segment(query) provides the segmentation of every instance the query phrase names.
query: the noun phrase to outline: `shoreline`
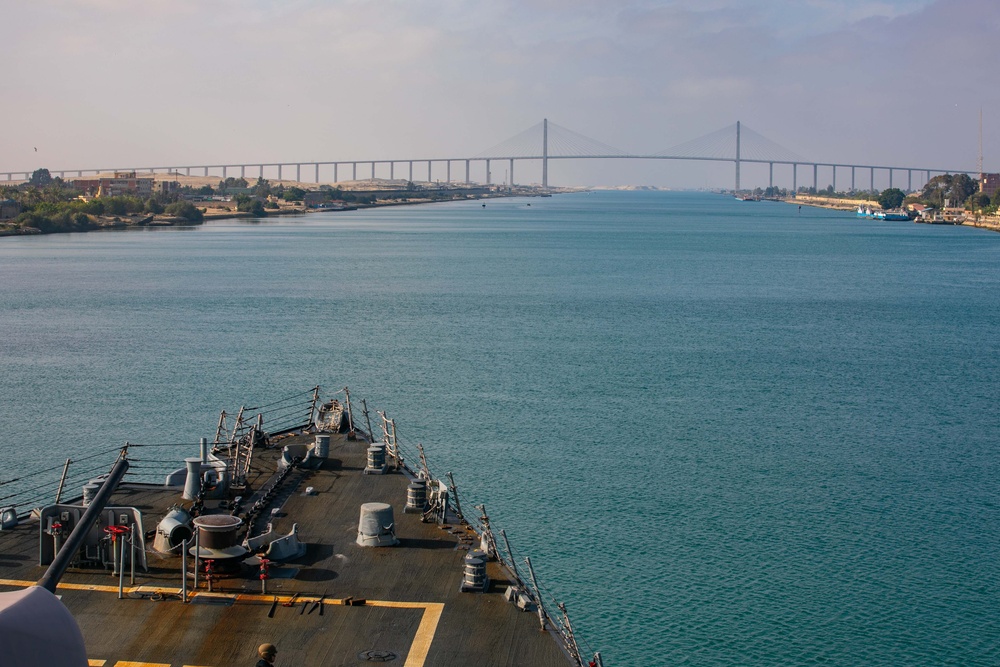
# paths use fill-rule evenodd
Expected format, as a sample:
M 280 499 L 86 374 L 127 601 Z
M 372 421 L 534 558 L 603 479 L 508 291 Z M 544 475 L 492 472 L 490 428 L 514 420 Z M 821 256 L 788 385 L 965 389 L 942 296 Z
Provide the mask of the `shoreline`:
M 89 216 L 94 221 L 88 228 L 44 231 L 35 228 L 15 229 L 0 224 L 0 237 L 32 236 L 99 231 L 114 231 L 128 229 L 199 226 L 211 221 L 234 219 L 244 219 L 260 221 L 272 217 L 294 216 L 330 212 L 347 212 L 356 210 L 395 206 L 402 206 L 516 197 L 546 197 L 572 191 L 564 188 L 541 188 L 527 187 L 520 190 L 487 192 L 463 193 L 461 189 L 449 190 L 447 196 L 406 199 L 387 199 L 370 203 L 356 203 L 340 208 L 323 207 L 311 208 L 300 205 L 281 206 L 277 209 L 265 209 L 265 216 L 255 216 L 247 212 L 234 210 L 228 206 L 200 206 L 203 216 L 202 221 L 192 221 L 182 218 L 160 214 L 139 214 L 119 216 Z M 220 202 L 192 202 L 197 204 L 224 203 Z
M 969 212 L 966 217 L 964 213 L 960 218 L 941 220 L 924 220 L 916 218 L 909 221 L 918 224 L 963 226 L 971 227 L 993 232 L 1000 232 L 1000 216 L 990 216 L 976 215 Z M 824 209 L 848 211 L 854 210 L 859 206 L 870 205 L 874 202 L 867 200 L 859 200 L 832 198 L 810 195 L 784 199 L 786 203 L 803 205 Z

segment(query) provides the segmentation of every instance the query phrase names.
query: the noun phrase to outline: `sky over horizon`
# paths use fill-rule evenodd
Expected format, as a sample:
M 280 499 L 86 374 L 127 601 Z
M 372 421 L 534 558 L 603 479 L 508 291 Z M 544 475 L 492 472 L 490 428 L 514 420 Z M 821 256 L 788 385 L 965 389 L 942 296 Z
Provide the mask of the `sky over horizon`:
M 159 165 L 472 157 L 545 119 L 630 153 L 654 153 L 731 125 L 737 121 L 810 161 L 976 169 L 979 149 L 979 112 L 982 107 L 985 170 L 1000 171 L 1000 91 L 995 70 L 1000 60 L 1000 4 L 994 0 L 496 0 L 490 3 L 414 0 L 398 2 L 295 0 L 37 0 L 0 5 L 1 53 L 6 63 L 0 119 L 0 171 Z M 732 164 L 604 160 L 550 163 L 550 182 L 561 186 L 642 184 L 672 187 L 731 187 Z M 744 166 L 744 184 L 767 185 L 767 167 Z M 517 182 L 540 180 L 538 164 L 518 163 Z M 775 166 L 775 184 L 790 186 L 790 167 Z M 847 172 L 838 174 L 838 189 L 850 181 Z M 464 168 L 453 165 L 452 178 L 464 177 Z M 803 169 L 798 184 L 812 184 Z

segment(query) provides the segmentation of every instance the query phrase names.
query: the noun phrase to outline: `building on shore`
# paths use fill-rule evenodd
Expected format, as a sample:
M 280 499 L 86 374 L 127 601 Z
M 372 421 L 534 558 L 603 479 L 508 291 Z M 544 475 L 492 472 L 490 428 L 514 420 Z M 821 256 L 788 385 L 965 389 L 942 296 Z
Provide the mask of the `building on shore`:
M 21 213 L 21 207 L 19 203 L 12 199 L 0 199 L 0 220 L 16 218 Z
M 154 187 L 154 178 L 137 178 L 135 170 L 125 172 L 115 172 L 112 178 L 107 177 L 92 179 L 76 179 L 72 181 L 73 186 L 80 190 L 86 195 L 99 197 L 110 196 L 120 196 L 129 195 L 145 199 L 152 196 Z
M 992 198 L 1000 187 L 1000 174 L 994 173 L 983 173 L 980 178 L 980 192 Z

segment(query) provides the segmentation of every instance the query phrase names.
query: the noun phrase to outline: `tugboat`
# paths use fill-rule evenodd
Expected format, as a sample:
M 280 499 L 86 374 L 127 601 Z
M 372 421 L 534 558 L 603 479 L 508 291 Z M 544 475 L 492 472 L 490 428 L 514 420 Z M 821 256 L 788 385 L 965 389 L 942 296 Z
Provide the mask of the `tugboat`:
M 483 505 L 463 510 L 451 473 L 442 478 L 432 473 L 420 444 L 410 449 L 396 437 L 395 420 L 362 404 L 363 427 L 355 420 L 349 393 L 320 403 L 318 386 L 306 396 L 271 404 L 267 412 L 240 408 L 235 421 L 223 411 L 213 440 L 185 445 L 124 445 L 75 498 L 64 486 L 68 461 L 52 500 L 35 503 L 39 486 L 17 490 L 18 477 L 7 481 L 9 507 L 0 508 L 0 542 L 5 566 L 0 584 L 0 633 L 6 666 L 239 667 L 276 656 L 278 665 L 335 665 L 394 662 L 404 667 L 536 665 L 542 667 L 604 667 L 598 651 L 584 656 L 563 605 L 542 596 L 530 559 L 515 560 L 504 531 L 495 531 Z M 125 478 L 133 464 L 146 467 L 170 458 L 158 483 L 141 483 Z

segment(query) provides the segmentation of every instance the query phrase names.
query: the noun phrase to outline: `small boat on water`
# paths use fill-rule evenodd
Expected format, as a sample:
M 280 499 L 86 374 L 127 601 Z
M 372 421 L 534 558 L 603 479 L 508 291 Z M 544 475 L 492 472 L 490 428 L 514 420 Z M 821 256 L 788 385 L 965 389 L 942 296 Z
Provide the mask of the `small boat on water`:
M 869 206 L 859 206 L 857 210 L 857 218 L 891 221 L 907 221 L 911 219 L 907 212 L 900 209 L 885 210 L 875 209 Z
M 762 200 L 759 196 L 751 195 L 741 195 L 737 194 L 734 198 L 740 201 L 745 201 L 758 202 Z

